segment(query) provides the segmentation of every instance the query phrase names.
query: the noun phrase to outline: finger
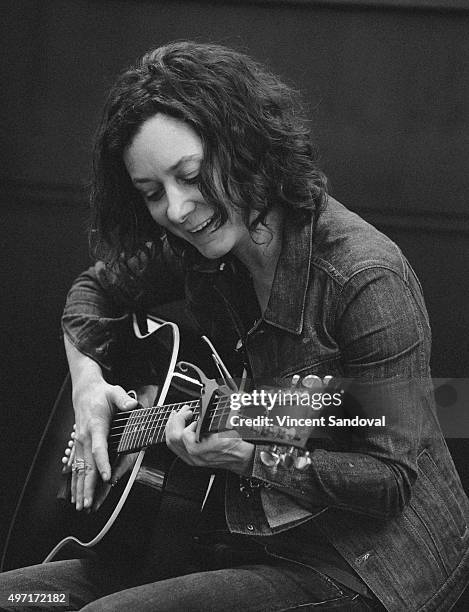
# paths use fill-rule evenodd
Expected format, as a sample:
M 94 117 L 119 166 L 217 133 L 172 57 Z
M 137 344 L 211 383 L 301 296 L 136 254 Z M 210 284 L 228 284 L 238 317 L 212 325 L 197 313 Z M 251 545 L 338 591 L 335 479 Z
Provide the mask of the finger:
M 73 460 L 71 464 L 72 473 L 71 480 L 71 503 L 76 505 L 77 493 L 76 495 L 77 490 L 78 478 L 78 471 L 73 467 L 75 460 L 80 463 L 80 459 L 77 457 L 83 457 L 83 449 L 82 444 L 77 442 L 74 448 Z
M 190 407 L 185 405 L 177 411 L 172 411 L 169 416 L 167 425 L 172 429 L 177 429 L 175 430 L 183 429 L 187 426 L 188 422 L 192 419 L 193 413 Z
M 185 412 L 183 407 L 179 412 L 173 411 L 170 415 L 167 422 L 165 430 L 166 443 L 173 451 L 175 446 L 177 446 L 181 439 L 182 434 L 186 426 L 186 421 L 185 414 L 187 414 L 187 409 Z
M 91 437 L 91 453 L 93 460 L 93 465 L 95 464 L 103 481 L 106 482 L 110 479 L 111 469 L 108 454 L 108 446 L 107 442 L 108 428 L 103 421 L 95 424 L 92 430 Z
M 197 454 L 199 452 L 199 448 L 200 444 L 198 442 L 194 427 L 193 428 L 192 424 L 186 427 L 182 433 L 181 439 L 185 449 L 188 454 L 193 455 Z
M 131 410 L 136 408 L 138 404 L 137 400 L 126 392 L 122 387 L 118 386 L 114 386 L 111 391 L 111 396 L 110 398 L 113 404 L 118 410 L 123 411 Z
M 190 422 L 184 429 L 181 435 L 183 441 L 185 446 L 188 450 L 194 444 L 198 444 L 199 442 L 198 437 L 195 432 L 197 428 L 197 422 Z
M 193 412 L 191 407 L 187 404 L 185 404 L 175 413 L 179 414 L 192 415 Z
M 76 458 L 74 463 L 76 467 L 75 467 L 74 471 L 76 475 L 75 500 L 75 506 L 77 511 L 81 511 L 83 508 L 84 491 L 85 473 L 85 465 L 88 463 L 87 456 L 89 456 L 89 450 L 87 453 L 87 438 L 85 441 L 77 444 Z
M 76 500 L 76 493 L 77 475 L 76 471 L 72 467 L 71 478 L 71 483 L 70 500 L 72 504 L 75 504 Z
M 97 480 L 97 471 L 92 452 L 91 438 L 87 437 L 83 445 L 83 460 L 84 462 L 83 469 L 79 469 L 77 477 L 76 502 L 76 509 L 79 510 L 86 509 L 91 507 Z
M 77 511 L 81 511 L 83 509 L 84 487 L 85 471 L 84 467 L 75 471 L 76 477 L 75 500 L 75 506 Z
M 80 449 L 77 449 L 77 453 L 72 470 L 72 494 L 71 498 L 77 511 L 81 510 L 83 507 L 83 497 L 84 475 L 84 456 L 83 445 L 80 445 Z
M 184 452 L 186 462 L 192 465 L 198 464 L 199 460 L 199 455 L 204 453 L 204 447 L 203 440 L 199 441 L 196 431 L 197 427 L 197 422 L 192 422 L 184 428 L 181 434 L 180 441 L 180 446 Z
M 96 469 L 91 450 L 91 441 L 89 433 L 84 438 L 82 442 L 77 444 L 77 457 L 74 464 L 78 464 L 76 480 L 76 488 L 75 492 L 76 496 L 75 502 L 76 510 L 80 511 L 89 506 L 89 498 L 93 496 L 93 491 L 95 479 L 95 473 Z
M 67 467 L 71 468 L 71 467 L 76 455 L 76 445 L 74 445 L 71 450 L 68 460 L 67 465 Z
M 98 472 L 96 467 L 92 456 L 90 456 L 85 458 L 84 482 L 83 485 L 83 508 L 86 509 L 91 508 L 93 501 L 94 496 L 97 483 Z

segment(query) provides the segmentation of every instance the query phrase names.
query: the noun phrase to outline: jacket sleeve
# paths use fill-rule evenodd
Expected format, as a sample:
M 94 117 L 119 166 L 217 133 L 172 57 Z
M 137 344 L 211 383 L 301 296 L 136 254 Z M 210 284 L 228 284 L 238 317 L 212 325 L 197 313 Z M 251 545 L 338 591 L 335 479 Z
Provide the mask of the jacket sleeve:
M 111 267 L 100 261 L 78 276 L 68 293 L 62 319 L 62 328 L 65 335 L 77 349 L 97 362 L 106 370 L 110 370 L 112 349 L 128 328 L 129 315 L 137 310 L 147 311 L 151 307 L 182 298 L 184 294 L 184 283 L 181 268 L 175 256 L 169 251 L 169 247 L 165 246 L 162 254 L 148 258 L 136 259 Z
M 294 498 L 300 505 L 316 512 L 331 506 L 385 519 L 398 514 L 408 502 L 417 476 L 417 458 L 423 419 L 435 419 L 429 375 L 430 331 L 419 283 L 409 266 L 405 265 L 404 276 L 384 267 L 372 266 L 355 274 L 343 287 L 338 296 L 334 332 L 342 357 L 343 374 L 348 384 L 348 394 L 356 408 L 355 414 L 365 417 L 385 417 L 386 426 L 360 426 L 351 428 L 347 442 L 338 450 L 326 450 L 327 446 L 318 444 L 311 453 L 311 464 L 303 471 L 279 467 L 274 473 L 260 461 L 261 446 L 256 448 L 252 476 L 268 482 L 276 489 Z

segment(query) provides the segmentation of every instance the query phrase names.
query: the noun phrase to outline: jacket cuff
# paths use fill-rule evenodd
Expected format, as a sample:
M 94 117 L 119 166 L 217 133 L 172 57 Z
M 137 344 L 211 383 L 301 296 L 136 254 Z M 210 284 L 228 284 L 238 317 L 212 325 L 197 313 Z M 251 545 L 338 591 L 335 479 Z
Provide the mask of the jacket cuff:
M 111 338 L 108 333 L 98 334 L 94 335 L 92 341 L 86 337 L 79 338 L 75 336 L 62 324 L 62 329 L 64 334 L 73 346 L 81 353 L 92 359 L 94 361 L 104 370 L 109 372 L 111 368 L 110 350 Z

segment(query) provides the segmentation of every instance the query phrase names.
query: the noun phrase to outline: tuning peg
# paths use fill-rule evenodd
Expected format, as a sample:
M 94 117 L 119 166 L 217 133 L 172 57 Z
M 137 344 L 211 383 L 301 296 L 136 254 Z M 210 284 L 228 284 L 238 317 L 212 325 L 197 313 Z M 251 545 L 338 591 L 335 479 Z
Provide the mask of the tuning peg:
M 322 388 L 323 383 L 322 382 L 319 376 L 310 374 L 303 378 L 302 383 L 303 387 L 311 389 L 314 388 L 318 388 L 318 389 Z
M 297 456 L 294 461 L 294 464 L 295 468 L 301 471 L 305 469 L 310 465 L 312 461 L 311 459 L 310 452 L 308 451 L 300 451 L 300 452 Z
M 282 464 L 286 469 L 290 469 L 294 465 L 295 459 L 294 453 L 295 449 L 295 447 L 291 446 L 285 452 L 281 454 L 280 459 L 280 460 Z
M 264 450 L 260 452 L 260 459 L 264 465 L 270 468 L 276 468 L 280 461 L 280 457 L 277 446 L 273 446 L 270 450 L 266 451 Z
M 291 387 L 293 388 L 297 386 L 300 379 L 301 378 L 300 375 L 296 374 L 292 376 Z

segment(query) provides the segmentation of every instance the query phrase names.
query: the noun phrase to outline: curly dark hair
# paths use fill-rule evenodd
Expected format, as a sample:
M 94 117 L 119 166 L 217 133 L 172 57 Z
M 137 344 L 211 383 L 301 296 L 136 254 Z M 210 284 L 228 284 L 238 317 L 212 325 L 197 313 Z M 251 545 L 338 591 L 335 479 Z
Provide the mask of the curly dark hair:
M 219 226 L 227 220 L 227 206 L 232 206 L 241 211 L 245 223 L 252 233 L 274 205 L 281 205 L 302 222 L 319 211 L 325 199 L 326 179 L 317 164 L 317 156 L 297 93 L 248 56 L 223 46 L 183 41 L 171 43 L 148 52 L 132 67 L 123 73 L 110 91 L 96 139 L 91 197 L 93 254 L 110 262 L 126 260 L 144 251 L 149 243 L 158 244 L 163 231 L 153 222 L 139 193 L 134 187 L 124 165 L 123 155 L 143 123 L 158 112 L 180 119 L 192 127 L 202 141 L 203 155 L 198 186 L 206 202 L 214 208 Z M 252 209 L 258 213 L 250 224 L 249 217 Z M 173 246 L 177 245 L 178 239 L 168 236 Z

